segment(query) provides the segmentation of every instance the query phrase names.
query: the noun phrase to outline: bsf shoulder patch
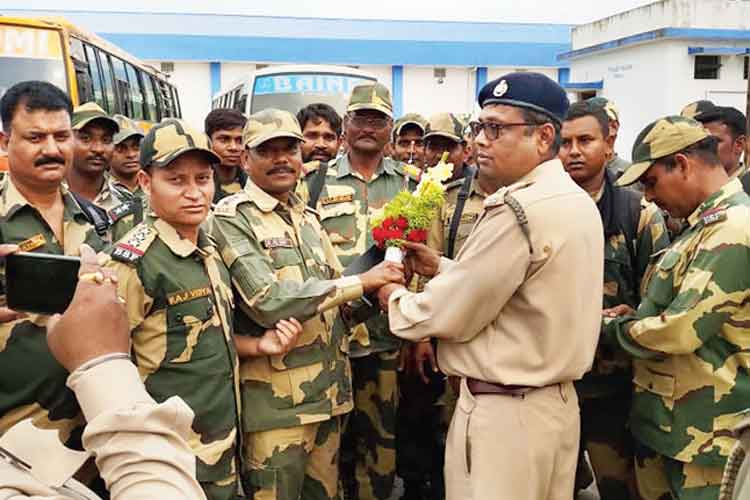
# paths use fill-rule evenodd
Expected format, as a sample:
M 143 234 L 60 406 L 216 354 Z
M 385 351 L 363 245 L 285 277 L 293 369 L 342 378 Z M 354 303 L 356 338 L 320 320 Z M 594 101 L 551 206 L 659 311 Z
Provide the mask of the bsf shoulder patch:
M 353 193 L 346 194 L 335 196 L 324 197 L 320 198 L 320 204 L 324 206 L 328 205 L 353 201 L 353 195 Z
M 726 208 L 715 208 L 705 212 L 701 215 L 701 219 L 704 225 L 705 226 L 724 221 L 727 219 Z
M 167 300 L 170 307 L 196 299 L 210 296 L 212 292 L 209 287 L 202 287 L 189 290 L 185 290 L 172 293 L 167 296 Z
M 115 245 L 111 252 L 112 258 L 121 262 L 132 263 L 143 257 L 146 251 L 156 238 L 157 232 L 152 226 L 145 224 L 141 224 L 125 235 L 122 240 Z
M 23 252 L 29 252 L 41 247 L 46 244 L 46 240 L 45 236 L 41 232 L 23 241 L 18 244 L 19 250 Z
M 282 237 L 275 237 L 262 240 L 261 244 L 265 249 L 284 248 L 294 248 L 294 242 L 290 238 Z

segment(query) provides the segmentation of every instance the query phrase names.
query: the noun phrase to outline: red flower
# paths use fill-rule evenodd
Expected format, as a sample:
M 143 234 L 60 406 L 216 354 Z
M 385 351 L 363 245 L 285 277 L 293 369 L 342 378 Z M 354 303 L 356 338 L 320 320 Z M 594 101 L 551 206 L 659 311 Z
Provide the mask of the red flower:
M 424 243 L 427 239 L 427 231 L 420 229 L 414 229 L 409 232 L 405 238 L 409 241 L 419 243 Z
M 408 221 L 405 217 L 401 216 L 395 221 L 394 225 L 400 229 L 405 231 L 408 227 Z

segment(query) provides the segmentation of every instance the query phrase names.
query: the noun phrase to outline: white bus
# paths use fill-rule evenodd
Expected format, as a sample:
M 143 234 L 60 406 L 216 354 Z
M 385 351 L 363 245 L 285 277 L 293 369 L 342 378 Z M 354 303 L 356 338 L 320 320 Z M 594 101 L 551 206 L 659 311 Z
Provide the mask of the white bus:
M 212 100 L 212 109 L 223 108 L 230 108 L 238 110 L 248 116 L 265 108 L 275 108 L 285 110 L 295 114 L 302 108 L 310 104 L 319 102 L 329 104 L 343 117 L 352 88 L 361 83 L 376 82 L 377 78 L 373 75 L 360 70 L 344 66 L 306 65 L 283 65 L 264 68 L 236 82 L 225 90 L 214 96 Z

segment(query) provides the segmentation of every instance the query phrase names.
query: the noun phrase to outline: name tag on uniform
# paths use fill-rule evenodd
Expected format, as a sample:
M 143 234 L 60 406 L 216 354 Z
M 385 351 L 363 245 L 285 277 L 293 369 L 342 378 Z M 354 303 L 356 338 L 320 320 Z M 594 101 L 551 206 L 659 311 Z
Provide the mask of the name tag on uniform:
M 284 248 L 294 248 L 294 244 L 292 240 L 288 238 L 282 237 L 278 237 L 276 238 L 269 238 L 262 241 L 262 245 L 265 249 Z
M 202 287 L 189 290 L 172 293 L 167 296 L 168 305 L 173 306 L 199 298 L 207 297 L 211 295 L 211 289 L 208 287 Z
M 40 233 L 29 238 L 25 240 L 18 244 L 20 251 L 25 252 L 29 252 L 45 245 L 46 239 L 44 235 Z
M 325 206 L 326 205 L 334 204 L 353 201 L 353 193 L 348 194 L 335 196 L 325 197 L 321 198 L 320 201 L 321 205 Z

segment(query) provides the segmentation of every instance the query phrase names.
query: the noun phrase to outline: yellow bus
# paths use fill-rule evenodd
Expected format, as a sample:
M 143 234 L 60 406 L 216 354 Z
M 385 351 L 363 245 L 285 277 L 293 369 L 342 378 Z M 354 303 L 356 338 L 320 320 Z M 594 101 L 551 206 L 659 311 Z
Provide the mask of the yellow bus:
M 98 36 L 79 28 L 60 18 L 14 18 L 0 15 L 0 97 L 15 83 L 27 80 L 42 80 L 51 82 L 67 92 L 74 105 L 90 101 L 94 101 L 111 114 L 119 113 L 145 125 L 169 117 L 181 117 L 179 97 L 175 86 L 167 82 L 167 75 L 146 64 Z M 0 158 L 0 170 L 4 166 Z

